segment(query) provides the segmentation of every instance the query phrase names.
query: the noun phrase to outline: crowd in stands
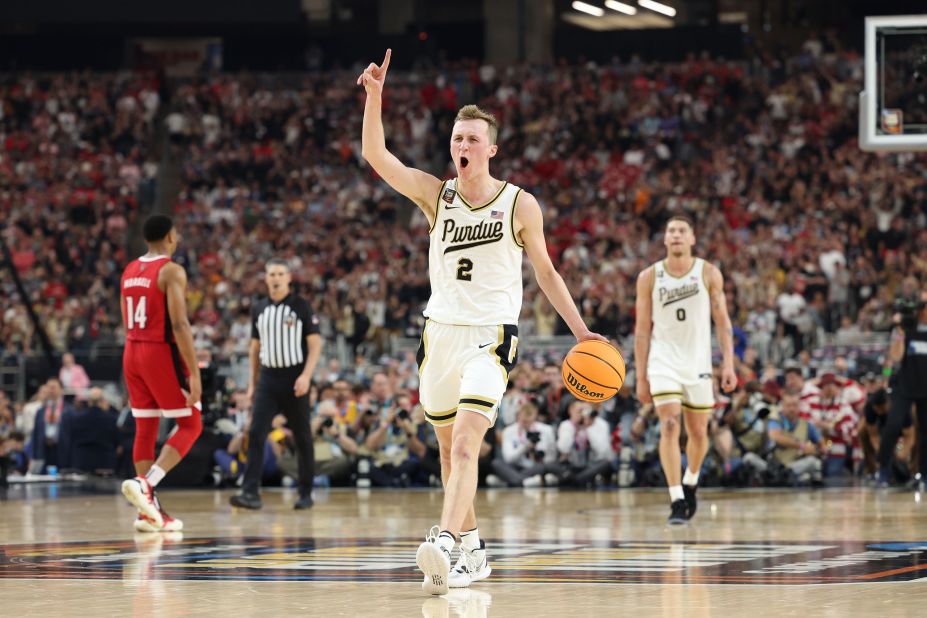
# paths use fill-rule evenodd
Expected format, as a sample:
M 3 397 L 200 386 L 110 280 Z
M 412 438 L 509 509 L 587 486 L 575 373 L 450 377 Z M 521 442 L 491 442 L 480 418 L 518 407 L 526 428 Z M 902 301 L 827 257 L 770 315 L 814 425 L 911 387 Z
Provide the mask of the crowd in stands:
M 384 121 L 389 148 L 404 162 L 445 178 L 454 174 L 447 151 L 452 119 L 462 103 L 475 102 L 495 113 L 502 124 L 492 173 L 532 192 L 543 206 L 549 251 L 592 329 L 625 344 L 634 327 L 634 277 L 663 254 L 661 227 L 672 213 L 686 213 L 696 220 L 697 253 L 721 267 L 735 333 L 739 389 L 730 398 L 720 395 L 712 434 L 718 483 L 809 482 L 861 470 L 879 422 L 880 359 L 852 347 L 870 334 L 889 330 L 894 298 L 913 295 L 927 283 L 927 157 L 915 154 L 863 154 L 856 143 L 862 60 L 857 54 L 811 47 L 792 59 L 760 53 L 746 62 L 693 58 L 677 63 L 621 62 L 497 68 L 468 63 L 391 72 L 385 94 Z M 145 138 L 161 104 L 170 109 L 165 119 L 182 184 L 175 211 L 182 239 L 177 257 L 189 273 L 189 306 L 197 345 L 220 363 L 246 354 L 250 332 L 247 309 L 262 290 L 260 272 L 270 256 L 286 259 L 303 294 L 312 299 L 326 341 L 341 337 L 357 357 L 354 366 L 326 365 L 316 373 L 316 442 L 329 483 L 354 483 L 359 475 L 381 485 L 430 484 L 437 479 L 434 436 L 421 421 L 414 358 L 390 352 L 393 337 L 418 337 L 427 293 L 427 220 L 374 175 L 359 157 L 363 94 L 350 71 L 302 74 L 214 74 L 177 86 L 170 101 L 157 100 L 158 85 L 138 76 L 7 77 L 0 87 L 0 211 L 8 222 L 4 233 L 40 317 L 59 351 L 86 349 L 98 337 L 120 338 L 114 280 L 126 260 L 125 239 L 140 183 L 155 172 L 145 161 Z M 658 484 L 656 416 L 626 389 L 602 408 L 589 407 L 564 396 L 557 367 L 529 357 L 517 369 L 481 461 L 484 481 L 502 485 L 629 483 Z M 223 478 L 239 475 L 247 405 L 235 385 L 223 384 L 225 409 L 215 411 L 224 440 L 214 457 Z M 36 347 L 30 324 L 5 272 L 0 300 L 5 355 Z M 521 335 L 569 334 L 534 282 L 526 260 Z M 287 429 L 280 424 L 265 454 L 281 477 L 287 475 Z M 809 446 L 786 454 L 784 430 L 807 432 Z
M 140 194 L 152 183 L 157 167 L 148 161 L 150 138 L 160 104 L 159 83 L 142 75 L 59 74 L 39 75 L 21 73 L 0 76 L 0 231 L 29 300 L 52 345 L 59 354 L 69 350 L 85 352 L 99 340 L 114 341 L 119 322 L 118 281 L 127 258 L 128 225 L 136 218 Z M 0 354 L 9 357 L 39 349 L 39 341 L 10 274 L 0 269 Z
M 866 375 L 860 382 L 845 376 L 845 359 L 837 358 L 832 370 L 812 379 L 810 366 L 789 365 L 783 380 L 750 381 L 729 396 L 716 390 L 717 401 L 710 426 L 712 447 L 702 471 L 703 484 L 734 486 L 789 485 L 818 486 L 824 482 L 843 483 L 855 476 L 872 476 L 888 402 L 882 376 Z M 564 388 L 559 365 L 526 363 L 514 369 L 494 427 L 488 432 L 480 456 L 480 482 L 491 487 L 529 487 L 662 486 L 663 478 L 658 456 L 659 424 L 651 404 L 639 406 L 629 381 L 613 399 L 600 405 L 578 401 Z M 310 391 L 317 483 L 324 486 L 406 487 L 440 485 L 440 462 L 436 438 L 417 402 L 416 368 L 411 357 L 379 367 L 359 357 L 356 365 L 342 370 L 334 363 L 324 368 Z M 52 377 L 16 414 L 6 398 L 0 398 L 0 456 L 9 468 L 36 474 L 53 470 L 124 475 L 131 467 L 131 447 L 134 425 L 126 402 L 96 387 L 66 397 L 60 380 Z M 230 383 L 227 406 L 207 412 L 206 431 L 196 446 L 203 460 L 200 478 L 231 486 L 240 480 L 247 462 L 250 401 L 243 390 Z M 264 450 L 264 482 L 290 484 L 296 477 L 297 464 L 293 437 L 282 414 L 275 419 Z M 913 477 L 914 432 L 908 420 L 893 466 L 894 482 L 904 483 Z

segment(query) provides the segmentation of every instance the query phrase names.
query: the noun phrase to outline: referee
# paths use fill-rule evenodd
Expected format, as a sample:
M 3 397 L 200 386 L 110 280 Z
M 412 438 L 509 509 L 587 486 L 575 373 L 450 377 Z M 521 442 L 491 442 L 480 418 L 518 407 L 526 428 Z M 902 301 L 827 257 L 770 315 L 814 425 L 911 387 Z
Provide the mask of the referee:
M 250 382 L 247 393 L 252 405 L 246 468 L 241 493 L 230 498 L 232 506 L 254 509 L 262 508 L 259 488 L 263 470 L 265 443 L 271 428 L 273 418 L 279 413 L 284 413 L 296 443 L 299 475 L 299 497 L 295 504 L 295 509 L 308 509 L 313 505 L 311 494 L 313 480 L 314 458 L 308 394 L 311 378 L 319 358 L 322 344 L 317 319 L 312 313 L 308 301 L 290 292 L 291 275 L 288 265 L 281 259 L 272 259 L 265 266 L 265 280 L 270 295 L 253 305 L 251 313 L 252 335 L 249 353 Z

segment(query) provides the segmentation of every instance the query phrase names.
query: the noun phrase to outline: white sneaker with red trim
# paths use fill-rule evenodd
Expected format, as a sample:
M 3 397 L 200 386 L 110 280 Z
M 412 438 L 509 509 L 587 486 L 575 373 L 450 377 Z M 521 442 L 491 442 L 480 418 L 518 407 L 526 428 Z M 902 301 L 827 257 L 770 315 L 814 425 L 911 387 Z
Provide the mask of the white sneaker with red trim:
M 125 480 L 122 484 L 121 489 L 123 494 L 131 504 L 137 508 L 140 514 L 147 516 L 159 530 L 165 524 L 160 509 L 156 506 L 153 489 L 145 478 L 137 476 L 133 479 Z
M 172 517 L 162 510 L 161 512 L 163 524 L 163 527 L 157 527 L 155 523 L 152 519 L 141 513 L 139 513 L 137 518 L 134 523 L 134 527 L 136 531 L 145 533 L 168 532 L 179 532 L 183 530 L 183 521 Z

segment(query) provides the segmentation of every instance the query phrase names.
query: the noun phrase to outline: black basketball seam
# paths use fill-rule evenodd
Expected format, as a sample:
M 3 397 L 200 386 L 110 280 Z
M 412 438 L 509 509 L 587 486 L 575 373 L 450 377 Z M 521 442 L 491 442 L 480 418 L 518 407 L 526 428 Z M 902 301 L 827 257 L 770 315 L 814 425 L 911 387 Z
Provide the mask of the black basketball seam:
M 623 355 L 620 350 L 616 347 L 608 343 L 596 340 L 589 340 L 589 343 L 604 345 L 616 352 L 623 362 L 626 363 Z M 576 350 L 577 353 L 582 353 L 589 354 L 588 352 L 584 352 L 579 350 Z M 604 362 L 609 363 L 603 359 L 599 359 Z
M 590 356 L 602 362 L 612 368 L 619 377 L 623 383 L 624 377 L 619 370 L 607 361 L 593 354 L 586 352 L 576 350 L 578 351 L 572 351 L 568 354 L 581 354 Z
M 604 345 L 608 347 L 612 350 L 616 352 L 623 362 L 625 362 L 624 357 L 618 349 L 611 345 L 603 342 L 594 340 L 590 340 L 589 343 L 594 343 Z M 571 350 L 573 353 L 594 355 L 590 353 L 579 350 Z M 600 358 L 604 363 L 611 365 L 608 361 Z M 611 368 L 615 369 L 617 373 L 617 370 L 613 367 Z
M 575 374 L 581 377 L 585 380 L 600 387 L 612 390 L 619 391 L 620 387 L 617 388 L 599 383 L 594 381 L 577 371 L 567 360 L 565 363 Z

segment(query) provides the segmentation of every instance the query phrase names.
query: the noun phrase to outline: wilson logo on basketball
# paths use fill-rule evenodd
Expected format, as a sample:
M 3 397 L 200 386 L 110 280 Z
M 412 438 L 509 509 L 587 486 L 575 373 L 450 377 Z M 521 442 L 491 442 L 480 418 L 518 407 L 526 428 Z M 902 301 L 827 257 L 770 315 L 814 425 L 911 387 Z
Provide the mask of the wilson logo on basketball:
M 607 400 L 614 396 L 622 386 L 626 369 L 624 361 L 619 351 L 608 343 L 595 340 L 586 340 L 577 344 L 568 352 L 563 362 L 561 372 L 565 387 L 577 398 L 585 401 L 599 403 Z
M 569 372 L 567 378 L 568 384 L 579 393 L 590 399 L 603 399 L 605 395 L 600 392 L 590 391 L 585 384 L 581 383 L 573 374 L 572 372 Z

